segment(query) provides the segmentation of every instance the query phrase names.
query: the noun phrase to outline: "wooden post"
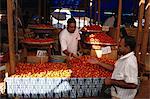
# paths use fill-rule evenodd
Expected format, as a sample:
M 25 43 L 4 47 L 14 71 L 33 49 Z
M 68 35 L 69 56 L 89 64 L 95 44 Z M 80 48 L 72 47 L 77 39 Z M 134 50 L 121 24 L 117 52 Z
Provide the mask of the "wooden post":
M 80 8 L 79 10 L 79 30 L 80 28 Z
M 120 30 L 121 20 L 122 8 L 122 0 L 119 0 L 119 4 L 118 7 L 119 5 L 118 9 L 118 13 L 117 26 L 116 36 L 117 46 L 119 42 Z
M 145 63 L 145 58 L 147 51 L 148 40 L 148 36 L 149 34 L 147 33 L 150 33 L 149 26 L 150 28 L 150 0 L 148 0 L 148 2 L 145 8 L 145 18 L 144 31 L 143 37 L 142 41 L 143 39 L 141 50 L 141 58 L 140 59 L 142 63 Z
M 136 47 L 136 55 L 138 59 L 139 62 L 140 59 L 139 54 L 141 46 L 141 40 L 143 32 L 142 29 L 143 31 L 142 26 L 142 20 L 144 13 L 144 8 L 145 0 L 140 0 L 139 5 L 139 9 L 138 22 L 138 29 L 136 37 L 136 44 L 137 42 Z
M 97 0 L 95 0 L 94 3 L 94 10 L 95 12 L 94 17 L 94 21 L 96 25 L 97 17 Z
M 90 0 L 90 26 L 92 23 L 92 18 L 91 20 L 92 16 L 92 12 L 93 0 Z
M 41 0 L 38 0 L 38 15 L 41 16 L 41 2 L 42 4 Z
M 84 0 L 84 5 L 85 15 L 87 12 L 86 13 L 87 8 L 86 10 L 87 5 L 85 4 L 87 4 L 87 0 Z M 85 25 L 85 18 L 86 14 L 84 17 L 84 27 Z
M 100 24 L 100 7 L 101 3 L 100 5 L 100 0 L 98 0 L 98 24 Z
M 46 20 L 47 16 L 47 0 L 43 0 L 44 6 L 43 5 L 44 11 L 43 16 Z
M 10 66 L 11 70 L 7 72 L 10 74 L 14 74 L 15 72 L 15 64 L 16 66 L 15 59 L 15 55 L 14 42 L 14 38 L 13 23 L 13 11 L 12 2 L 13 4 L 12 0 L 7 0 L 7 13 L 8 27 L 8 34 L 9 48 L 10 63 L 11 68 Z

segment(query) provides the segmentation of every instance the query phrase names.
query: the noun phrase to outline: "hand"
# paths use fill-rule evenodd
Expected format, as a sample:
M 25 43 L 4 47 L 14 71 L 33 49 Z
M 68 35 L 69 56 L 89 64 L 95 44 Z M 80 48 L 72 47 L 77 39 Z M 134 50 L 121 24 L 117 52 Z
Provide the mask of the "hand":
M 72 57 L 75 58 L 79 58 L 79 56 L 74 54 L 72 54 Z
M 112 85 L 112 81 L 111 78 L 105 78 L 104 82 L 106 86 L 107 85 Z
M 79 48 L 81 49 L 77 52 L 82 53 L 83 53 L 83 48 Z
M 87 62 L 89 62 L 91 64 L 98 64 L 100 62 L 95 58 L 90 58 L 92 59 L 88 59 Z
M 68 59 L 76 58 L 80 58 L 78 56 L 72 53 L 70 53 L 68 57 L 70 58 Z

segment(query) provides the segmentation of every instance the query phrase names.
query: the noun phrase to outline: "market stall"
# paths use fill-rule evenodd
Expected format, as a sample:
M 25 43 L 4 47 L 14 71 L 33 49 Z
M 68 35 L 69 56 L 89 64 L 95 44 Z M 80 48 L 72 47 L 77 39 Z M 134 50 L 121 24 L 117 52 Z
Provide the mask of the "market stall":
M 29 64 L 21 63 L 16 66 L 16 73 L 7 78 L 6 77 L 7 87 L 7 93 L 9 97 L 16 97 L 14 96 L 25 98 L 37 98 L 35 97 L 44 98 L 76 98 L 81 97 L 100 96 L 104 94 L 104 93 L 110 95 L 110 89 L 108 88 L 104 88 L 103 83 L 105 77 L 110 77 L 112 73 L 96 65 L 88 64 L 87 60 L 93 57 L 89 56 L 83 56 L 79 58 L 81 59 L 73 59 L 69 61 L 68 60 L 68 64 L 64 63 L 53 63 L 33 64 Z M 108 63 L 113 65 L 115 62 L 115 60 L 111 60 L 106 58 L 100 58 L 99 60 L 103 62 Z
M 90 49 L 90 54 L 91 56 L 102 57 L 109 57 L 111 59 L 117 59 L 117 44 L 113 38 L 106 33 L 109 31 L 109 27 L 107 27 L 103 26 L 103 27 L 100 25 L 92 25 L 90 26 L 86 26 L 81 29 L 82 33 L 82 42 L 91 46 Z
M 10 70 L 8 70 L 9 76 L 5 78 L 6 84 L 6 94 L 11 98 L 13 97 L 28 98 L 76 98 L 81 97 L 100 96 L 104 94 L 110 95 L 110 88 L 105 88 L 104 83 L 104 79 L 107 77 L 111 77 L 112 72 L 108 71 L 103 68 L 100 68 L 100 66 L 94 65 L 88 63 L 87 60 L 95 56 L 92 52 L 93 50 L 102 49 L 102 47 L 106 47 L 110 46 L 109 49 L 104 49 L 105 55 L 100 55 L 99 61 L 113 65 L 114 65 L 115 62 L 117 57 L 117 50 L 116 46 L 118 42 L 120 31 L 121 17 L 121 13 L 122 7 L 121 9 L 122 0 L 119 0 L 118 18 L 117 31 L 115 35 L 116 39 L 117 42 L 116 42 L 102 31 L 101 27 L 96 28 L 97 30 L 93 29 L 91 25 L 87 28 L 92 28 L 91 30 L 86 28 L 85 30 L 81 31 L 90 35 L 87 36 L 89 37 L 84 37 L 83 42 L 90 45 L 92 49 L 91 52 L 91 56 L 82 56 L 78 59 L 73 59 L 69 61 L 66 63 L 42 63 L 36 64 L 24 63 L 20 63 L 16 65 L 15 60 L 14 41 L 13 32 L 12 25 L 13 27 L 12 16 L 13 16 L 12 11 L 12 4 L 11 6 L 12 1 L 7 0 L 8 8 L 8 16 L 9 44 L 10 64 L 6 68 L 10 68 Z M 48 28 L 48 29 L 45 27 L 37 28 L 33 26 L 32 29 L 34 30 L 32 31 L 36 33 L 36 38 L 25 38 L 22 42 L 22 43 L 24 47 L 24 54 L 27 55 L 27 49 L 30 48 L 34 48 L 47 49 L 49 54 L 51 53 L 51 46 L 54 42 L 54 40 L 50 38 L 45 37 L 49 33 L 49 29 L 54 29 L 52 28 Z M 100 14 L 98 17 L 98 23 L 100 23 Z M 100 13 L 100 4 L 99 7 L 98 13 Z M 146 24 L 145 29 L 147 30 L 147 26 Z M 147 39 L 148 38 L 144 35 L 145 39 Z M 145 45 L 144 41 L 143 43 L 143 47 Z M 108 50 L 110 54 L 108 56 Z M 146 36 L 147 34 L 148 32 L 146 31 Z M 42 39 L 38 37 L 40 37 L 41 35 Z M 100 0 L 97 1 L 100 3 Z M 104 37 L 101 39 L 99 38 Z M 44 34 L 45 36 L 42 35 Z
M 24 39 L 22 42 L 24 49 L 24 55 L 27 56 L 27 49 L 30 48 L 34 48 L 45 49 L 49 50 L 48 51 L 49 56 L 51 53 L 52 44 L 54 43 L 54 39 L 50 38 L 44 39 L 40 39 L 26 38 L 28 39 Z

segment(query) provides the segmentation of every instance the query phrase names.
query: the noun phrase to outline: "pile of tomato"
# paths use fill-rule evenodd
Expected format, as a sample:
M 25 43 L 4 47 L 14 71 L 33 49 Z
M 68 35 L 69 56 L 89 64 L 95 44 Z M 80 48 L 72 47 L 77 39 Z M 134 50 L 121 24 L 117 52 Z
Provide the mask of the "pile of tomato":
M 82 28 L 83 31 L 92 30 L 102 30 L 102 27 L 99 25 L 89 25 Z
M 52 38 L 40 39 L 28 38 L 26 38 L 22 41 L 25 42 L 54 42 L 54 39 Z
M 89 56 L 81 56 L 80 59 L 73 59 L 69 61 L 69 65 L 70 63 L 72 66 L 71 68 L 72 72 L 72 76 L 76 78 L 89 78 L 91 77 L 96 78 L 107 77 L 111 77 L 112 74 L 113 73 L 105 69 L 98 65 L 94 65 L 87 62 L 88 59 L 93 58 L 95 57 Z M 115 62 L 115 60 L 113 60 L 106 58 L 98 58 L 98 60 L 105 63 L 110 64 L 114 66 Z
M 66 63 L 40 63 L 36 64 L 24 63 L 19 63 L 15 68 L 15 74 L 10 77 L 23 78 L 96 78 L 107 77 L 111 77 L 112 73 L 112 72 L 105 69 L 102 66 L 90 64 L 87 60 L 96 57 L 88 56 L 82 56 L 78 58 L 80 59 L 74 58 L 68 61 L 67 65 Z M 104 63 L 111 64 L 113 67 L 115 63 L 115 60 L 110 59 L 101 57 L 103 58 L 96 58 L 100 61 Z M 70 66 L 72 67 L 68 68 L 68 64 L 69 64 L 72 65 Z
M 103 43 L 115 44 L 116 43 L 113 38 L 109 36 L 105 33 L 97 33 L 89 35 L 89 37 L 86 37 L 85 41 L 87 42 L 91 42 L 100 43 L 98 42 Z
M 68 69 L 67 64 L 63 63 L 41 63 L 37 64 L 23 63 L 19 63 L 15 68 L 15 74 L 10 77 L 17 77 L 22 78 L 26 77 L 31 78 L 38 77 L 38 78 L 42 77 L 47 78 L 65 78 L 63 77 L 67 78 L 71 77 L 71 71 L 72 70 Z
M 35 24 L 37 25 L 32 25 L 31 28 L 36 29 L 49 29 L 54 28 L 50 25 L 44 24 Z

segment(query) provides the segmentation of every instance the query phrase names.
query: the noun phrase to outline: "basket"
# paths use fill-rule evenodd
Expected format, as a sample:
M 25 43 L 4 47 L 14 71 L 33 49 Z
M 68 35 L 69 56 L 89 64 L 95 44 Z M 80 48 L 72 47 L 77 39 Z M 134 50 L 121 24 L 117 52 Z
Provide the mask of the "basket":
M 106 54 L 102 54 L 102 53 L 101 49 L 91 49 L 91 56 L 95 56 L 101 58 L 99 57 L 103 57 L 116 60 L 117 58 L 117 50 L 116 46 L 111 46 L 111 53 Z M 101 55 L 98 55 L 99 54 Z

